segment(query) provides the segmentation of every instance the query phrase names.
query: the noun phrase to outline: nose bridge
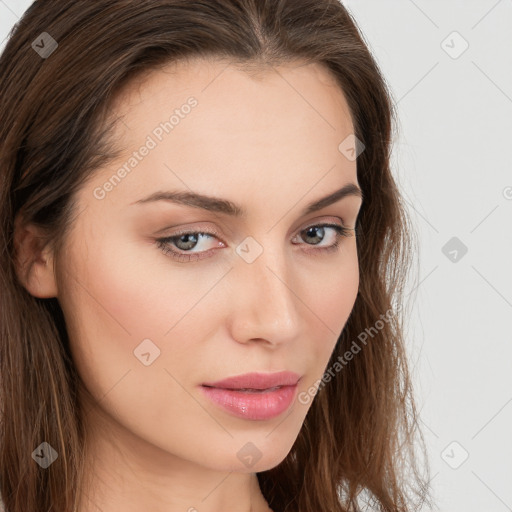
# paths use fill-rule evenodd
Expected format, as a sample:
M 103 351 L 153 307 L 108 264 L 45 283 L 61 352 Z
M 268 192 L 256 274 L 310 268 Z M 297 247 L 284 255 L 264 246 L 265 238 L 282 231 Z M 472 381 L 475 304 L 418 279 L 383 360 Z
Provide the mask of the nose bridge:
M 234 278 L 239 281 L 236 286 L 238 296 L 234 298 L 234 323 L 239 326 L 244 326 L 245 331 L 238 334 L 238 339 L 262 338 L 272 342 L 289 339 L 298 336 L 300 328 L 299 300 L 293 290 L 293 269 L 285 259 L 285 255 L 277 250 L 264 249 L 258 257 L 250 263 L 242 257 L 237 261 Z

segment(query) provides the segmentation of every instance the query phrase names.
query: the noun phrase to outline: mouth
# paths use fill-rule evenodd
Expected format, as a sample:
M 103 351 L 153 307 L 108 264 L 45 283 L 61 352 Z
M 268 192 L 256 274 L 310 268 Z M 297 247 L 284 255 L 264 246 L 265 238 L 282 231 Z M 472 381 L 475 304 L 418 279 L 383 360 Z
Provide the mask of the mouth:
M 252 373 L 230 377 L 216 382 L 203 383 L 199 387 L 204 395 L 223 410 L 239 418 L 250 420 L 269 420 L 279 416 L 289 409 L 296 396 L 300 375 L 293 372 L 286 371 L 275 373 Z
M 251 392 L 260 392 L 288 386 L 295 386 L 300 379 L 300 375 L 294 372 L 288 371 L 283 371 L 275 373 L 259 373 L 255 372 L 231 377 L 214 382 L 206 382 L 201 385 L 220 389 L 226 389 Z
M 284 387 L 285 386 L 277 386 L 269 388 L 264 389 L 246 388 L 225 388 L 213 386 L 204 385 L 202 386 L 208 388 L 221 389 L 238 392 L 245 393 L 265 393 L 275 391 Z

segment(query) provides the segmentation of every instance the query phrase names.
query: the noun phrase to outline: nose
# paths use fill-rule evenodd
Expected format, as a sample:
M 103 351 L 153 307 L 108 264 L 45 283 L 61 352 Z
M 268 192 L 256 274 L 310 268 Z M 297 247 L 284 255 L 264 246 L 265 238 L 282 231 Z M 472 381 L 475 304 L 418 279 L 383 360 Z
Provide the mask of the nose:
M 275 347 L 292 341 L 298 338 L 303 327 L 304 318 L 303 303 L 295 288 L 298 281 L 294 279 L 292 267 L 283 260 L 273 256 L 265 250 L 262 255 L 250 264 L 242 260 L 238 261 L 230 275 L 231 282 L 229 288 L 234 293 L 230 298 L 230 326 L 232 338 L 241 343 L 248 343 L 254 341 L 260 341 Z

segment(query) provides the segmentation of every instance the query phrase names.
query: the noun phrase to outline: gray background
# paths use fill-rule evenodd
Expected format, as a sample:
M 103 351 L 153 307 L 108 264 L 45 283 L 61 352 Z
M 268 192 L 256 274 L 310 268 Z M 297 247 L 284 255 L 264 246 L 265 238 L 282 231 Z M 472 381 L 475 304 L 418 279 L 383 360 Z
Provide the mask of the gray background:
M 449 1 L 405 0 L 350 0 L 344 2 L 357 21 L 392 90 L 399 114 L 399 127 L 393 154 L 393 167 L 415 225 L 419 246 L 419 265 L 415 267 L 409 287 L 415 302 L 408 321 L 408 346 L 422 428 L 428 445 L 436 509 L 445 512 L 504 512 L 512 509 L 512 354 L 510 323 L 512 315 L 512 154 L 512 0 Z M 31 1 L 0 0 L 0 42 L 4 39 Z

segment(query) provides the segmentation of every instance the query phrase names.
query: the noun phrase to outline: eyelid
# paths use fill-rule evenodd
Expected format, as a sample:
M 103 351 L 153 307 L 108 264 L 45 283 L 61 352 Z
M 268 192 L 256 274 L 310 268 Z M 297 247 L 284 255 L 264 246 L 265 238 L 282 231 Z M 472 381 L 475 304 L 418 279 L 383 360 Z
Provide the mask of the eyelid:
M 191 226 L 188 226 L 177 228 L 169 234 L 164 234 L 168 229 L 170 230 L 173 228 L 166 228 L 159 231 L 155 236 L 159 236 L 161 238 L 169 238 L 186 234 L 199 232 L 211 235 L 217 237 L 222 241 L 224 235 L 215 227 L 208 226 L 205 224 L 199 223 Z M 341 226 L 345 228 L 345 229 L 354 230 L 354 228 L 349 228 L 341 217 L 331 216 L 324 216 L 326 215 L 313 218 L 306 222 L 302 227 L 292 229 L 293 233 L 297 232 L 299 233 L 304 230 L 320 224 L 329 224 L 334 218 L 336 223 L 341 221 Z M 230 233 L 233 233 L 233 230 L 229 229 Z
M 163 235 L 162 238 L 168 238 L 177 237 L 184 234 L 197 233 L 203 233 L 214 236 L 220 238 L 222 237 L 220 231 L 215 228 L 204 228 L 200 226 L 195 226 L 188 228 L 179 228 L 175 231 L 168 235 Z
M 302 229 L 306 229 L 311 226 L 315 226 L 319 224 L 323 224 L 336 223 L 341 222 L 341 226 L 348 228 L 348 227 L 342 218 L 338 216 L 326 215 L 318 216 L 314 218 L 307 221 Z

